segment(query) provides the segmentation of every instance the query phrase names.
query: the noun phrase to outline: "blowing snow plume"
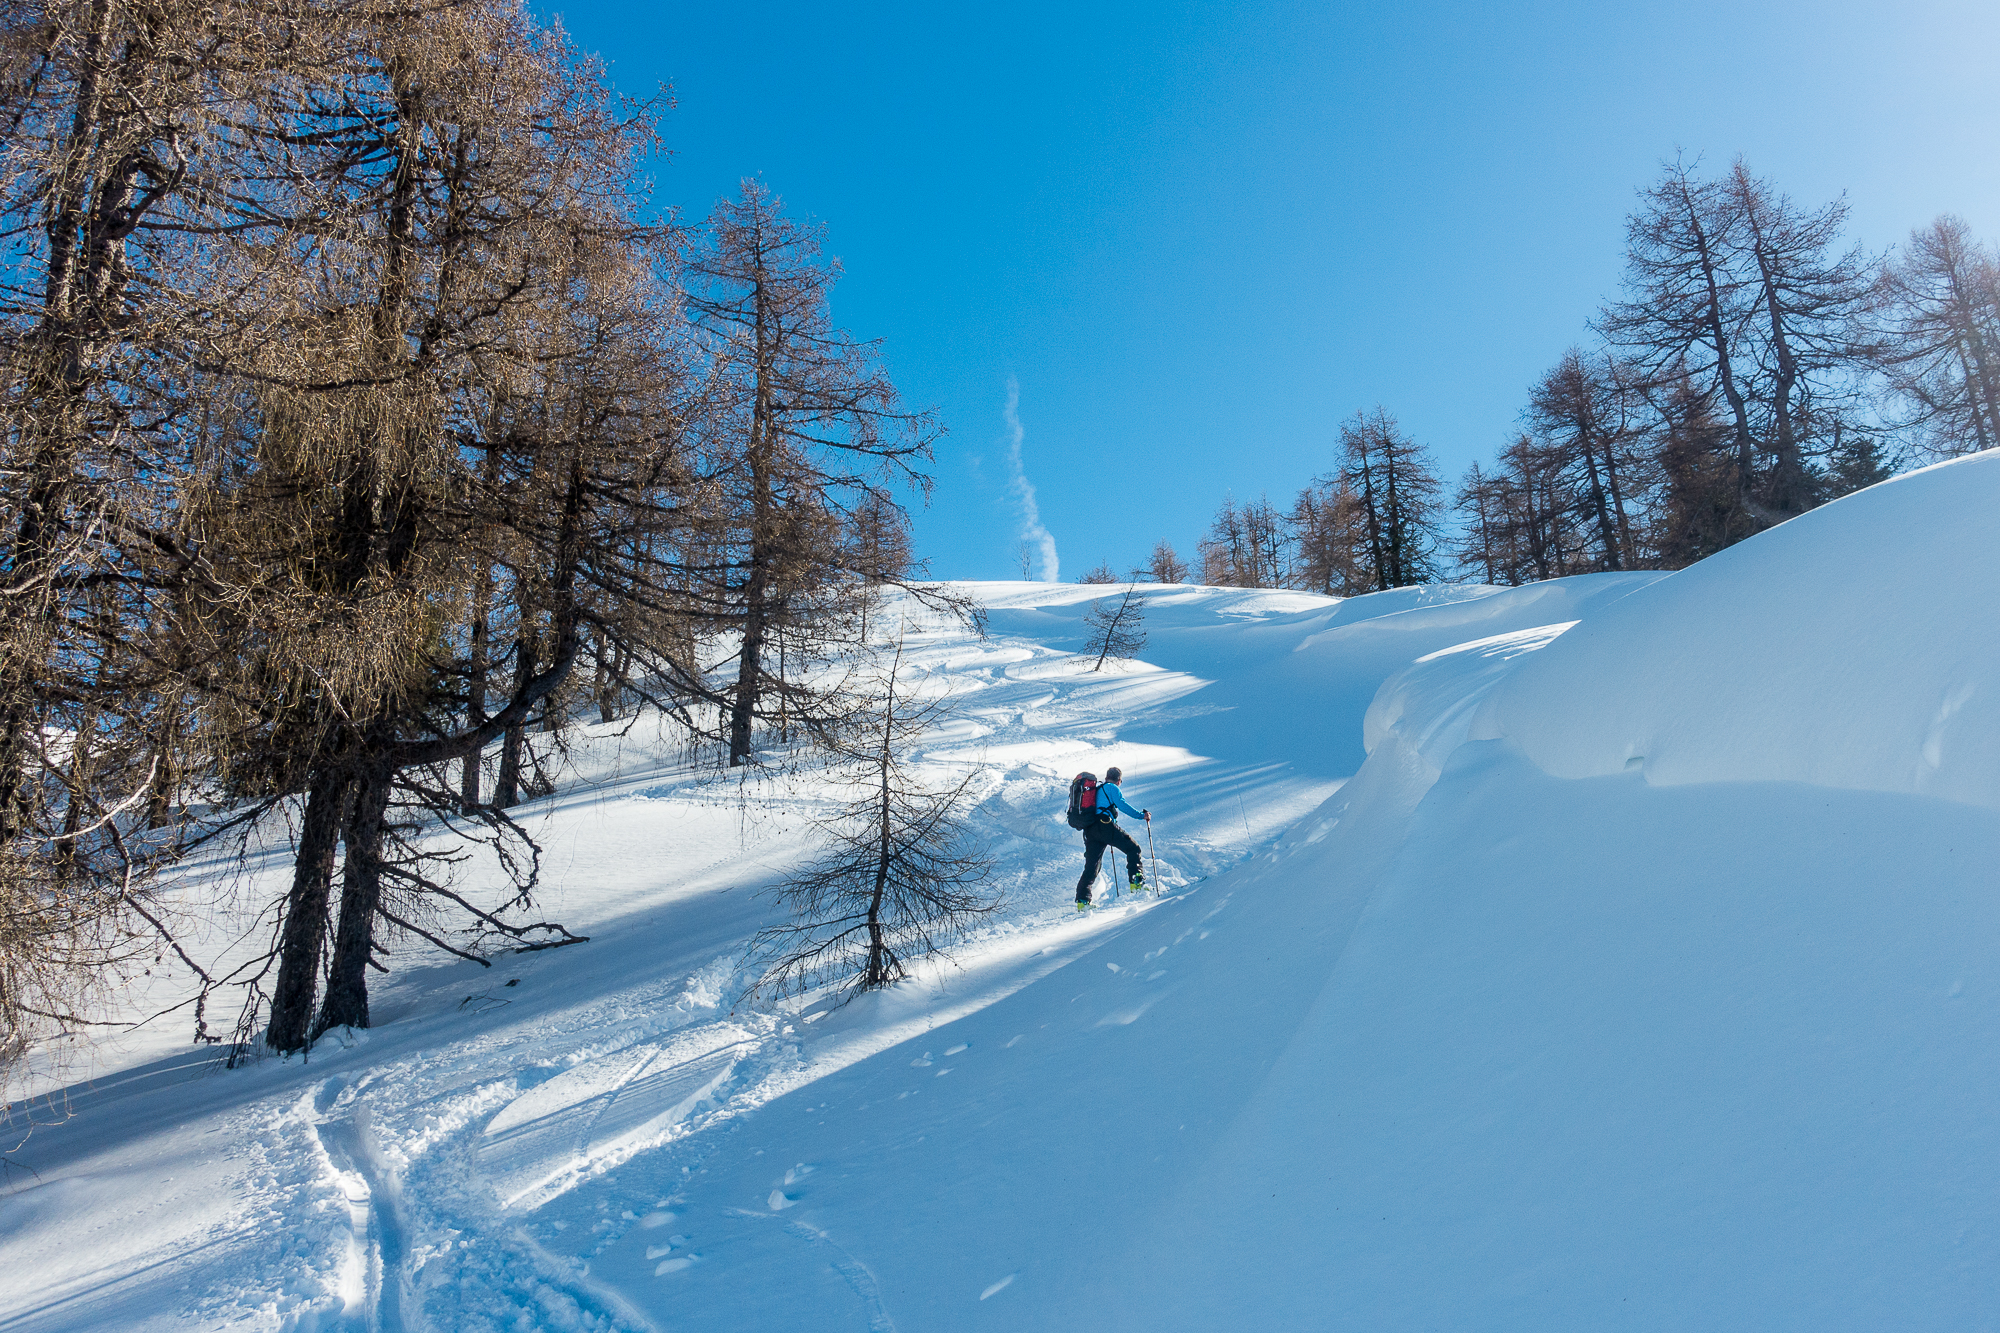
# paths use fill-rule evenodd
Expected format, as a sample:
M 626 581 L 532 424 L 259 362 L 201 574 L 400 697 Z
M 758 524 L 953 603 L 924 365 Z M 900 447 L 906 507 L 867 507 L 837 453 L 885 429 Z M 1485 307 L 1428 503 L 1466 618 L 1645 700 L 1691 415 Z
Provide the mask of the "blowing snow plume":
M 1010 477 L 1009 489 L 1019 508 L 1019 535 L 1024 544 L 1032 545 L 1039 557 L 1039 578 L 1046 582 L 1059 582 L 1059 559 L 1055 540 L 1039 519 L 1035 487 L 1026 477 L 1022 461 L 1023 428 L 1018 415 L 1019 389 L 1017 380 L 1010 375 L 1004 415 L 1007 436 Z

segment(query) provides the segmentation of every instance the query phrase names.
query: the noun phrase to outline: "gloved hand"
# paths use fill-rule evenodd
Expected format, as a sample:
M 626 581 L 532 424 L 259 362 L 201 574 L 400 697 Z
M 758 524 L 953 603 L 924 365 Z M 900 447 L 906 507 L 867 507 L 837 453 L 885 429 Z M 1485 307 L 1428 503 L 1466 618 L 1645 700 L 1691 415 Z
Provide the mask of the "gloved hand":
M 1150 822 L 1150 813 L 1149 809 L 1142 809 L 1142 817 L 1146 822 Z

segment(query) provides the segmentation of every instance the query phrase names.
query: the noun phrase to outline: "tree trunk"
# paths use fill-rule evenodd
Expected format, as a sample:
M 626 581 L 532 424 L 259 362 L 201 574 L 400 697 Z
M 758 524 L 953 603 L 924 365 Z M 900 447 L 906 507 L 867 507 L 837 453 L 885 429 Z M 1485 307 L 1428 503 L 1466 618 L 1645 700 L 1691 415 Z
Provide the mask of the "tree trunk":
M 618 706 L 621 701 L 630 661 L 628 651 L 622 643 L 612 646 L 612 660 L 607 668 L 600 658 L 600 669 L 605 675 L 598 692 L 598 700 L 601 722 L 608 724 L 616 720 Z
M 1617 471 L 1614 437 L 1606 437 L 1605 442 L 1604 469 L 1619 538 L 1621 553 L 1620 569 L 1635 569 L 1639 563 L 1639 555 L 1633 538 L 1629 517 Z
M 2000 383 L 1996 381 L 1988 353 L 1989 340 L 1982 332 L 1976 318 L 1967 316 L 1961 338 L 1961 361 L 1965 362 L 1969 348 L 1970 362 L 1967 366 L 1967 376 L 1977 433 L 1982 448 L 1989 447 L 2000 437 Z
M 471 619 L 467 687 L 467 730 L 475 729 L 486 720 L 485 704 L 487 684 L 488 620 L 491 591 L 489 574 L 483 567 L 474 588 L 474 602 Z M 475 747 L 463 757 L 460 784 L 460 807 L 463 814 L 472 815 L 480 806 L 482 779 L 483 747 Z
M 751 571 L 745 590 L 744 630 L 737 684 L 730 717 L 730 767 L 750 763 L 755 710 L 761 685 L 762 656 L 769 612 L 769 584 L 777 510 L 772 486 L 770 449 L 777 422 L 770 363 L 774 330 L 770 327 L 766 291 L 761 280 L 756 289 L 754 336 L 757 364 L 754 410 L 747 457 L 752 479 L 751 514 Z
M 1686 192 L 1683 179 L 1682 199 L 1691 233 L 1696 243 L 1698 264 L 1706 297 L 1706 324 L 1716 361 L 1717 381 L 1733 412 L 1738 502 L 1747 510 L 1754 483 L 1754 438 L 1750 429 L 1746 401 L 1736 382 L 1730 350 L 1731 340 L 1723 322 L 1717 260 L 1693 199 Z
M 306 1047 L 326 928 L 334 859 L 351 785 L 345 772 L 331 768 L 314 776 L 307 798 L 295 862 L 294 882 L 287 900 L 280 948 L 279 971 L 271 1002 L 271 1015 L 266 1041 L 272 1049 L 288 1052 Z
M 1579 441 L 1586 466 L 1586 474 L 1592 503 L 1599 530 L 1607 570 L 1614 571 L 1622 569 L 1621 546 L 1617 530 L 1614 525 L 1605 489 L 1601 479 L 1593 446 L 1587 431 L 1582 433 Z
M 340 912 L 326 989 L 314 1037 L 336 1026 L 369 1027 L 366 972 L 373 947 L 373 929 L 382 892 L 381 856 L 386 812 L 391 789 L 388 772 L 378 770 L 365 773 L 355 784 L 345 834 L 345 852 Z
M 1799 375 L 1797 362 L 1791 350 L 1775 281 L 1760 239 L 1755 250 L 1777 366 L 1773 381 L 1774 463 L 1767 490 L 1772 507 L 1784 515 L 1796 515 L 1809 507 L 1808 480 L 1800 450 L 1792 402 Z
M 526 718 L 507 727 L 504 735 L 493 803 L 496 808 L 509 809 L 519 803 L 523 754 L 525 743 Z M 539 633 L 525 624 L 517 641 L 514 683 L 514 693 L 518 695 L 535 673 L 538 659 Z
M 867 916 L 870 943 L 864 981 L 864 987 L 878 987 L 887 983 L 893 960 L 887 947 L 881 921 L 888 877 L 894 851 L 890 775 L 893 763 L 888 738 L 893 729 L 893 686 L 885 728 L 884 750 L 879 763 L 880 786 L 879 799 L 878 857 L 874 885 Z
M 593 661 L 592 696 L 597 706 L 601 723 L 609 725 L 615 718 L 612 692 L 609 684 L 610 672 L 604 657 L 605 644 L 601 632 L 597 637 L 596 650 Z

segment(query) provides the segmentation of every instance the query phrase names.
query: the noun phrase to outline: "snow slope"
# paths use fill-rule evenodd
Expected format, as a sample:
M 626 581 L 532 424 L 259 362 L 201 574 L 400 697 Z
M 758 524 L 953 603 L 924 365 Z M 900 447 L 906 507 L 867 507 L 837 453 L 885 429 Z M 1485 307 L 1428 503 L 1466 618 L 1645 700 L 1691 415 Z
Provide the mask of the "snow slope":
M 1637 767 L 1653 785 L 1773 780 L 1929 797 L 2000 810 L 2000 692 L 1993 677 L 2000 641 L 2000 470 L 1989 453 L 1929 467 L 1878 485 L 1861 497 L 1808 513 L 1750 544 L 1723 552 L 1608 610 L 1514 678 L 1489 706 L 1476 734 L 1511 738 L 1536 765 L 1559 777 L 1601 776 Z
M 556 909 L 594 941 L 495 970 L 401 956 L 371 1033 L 225 1074 L 127 1039 L 68 1121 L 31 1137 L 0 1206 L 0 1328 L 871 1329 L 1986 1328 L 2000 1308 L 2000 948 L 1992 524 L 2000 456 L 1984 455 L 1873 487 L 1674 576 L 1603 576 L 1514 590 L 1421 588 L 1348 601 L 1197 587 L 1156 592 L 1144 664 L 1091 676 L 1075 661 L 1088 587 L 984 584 L 992 637 L 927 633 L 919 655 L 964 696 L 963 722 L 926 756 L 942 770 L 980 763 L 1013 907 L 952 966 L 841 1008 L 734 1008 L 737 951 L 765 910 L 750 893 L 799 857 L 810 783 L 775 792 L 764 817 L 635 736 L 599 738 L 576 788 L 544 804 Z M 1130 796 L 1155 810 L 1165 897 L 1068 916 L 1077 852 L 1054 813 L 1068 772 L 1122 762 Z

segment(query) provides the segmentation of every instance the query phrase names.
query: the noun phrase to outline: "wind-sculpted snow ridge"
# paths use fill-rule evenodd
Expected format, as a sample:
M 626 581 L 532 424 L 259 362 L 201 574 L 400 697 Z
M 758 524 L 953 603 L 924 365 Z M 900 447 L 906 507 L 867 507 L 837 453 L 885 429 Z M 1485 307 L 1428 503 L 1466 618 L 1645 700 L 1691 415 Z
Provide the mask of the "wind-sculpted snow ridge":
M 1064 1329 L 1957 1329 L 1989 1326 L 2000 1288 L 2000 899 L 1991 891 L 2000 835 L 1975 759 L 2000 663 L 1973 597 L 1991 598 L 1991 457 L 1873 487 L 1679 575 L 1600 575 L 1517 589 L 1417 588 L 1353 599 L 1200 587 L 1149 588 L 1144 660 L 1095 674 L 1079 661 L 1092 586 L 984 583 L 990 638 L 920 623 L 912 651 L 961 708 L 921 757 L 942 776 L 979 765 L 1010 907 L 952 960 L 882 994 L 743 1004 L 743 946 L 770 908 L 753 894 L 807 854 L 806 819 L 829 795 L 810 777 L 728 789 L 607 730 L 577 749 L 586 775 L 535 808 L 556 910 L 594 938 L 485 972 L 399 952 L 371 1033 L 331 1035 L 311 1058 L 218 1074 L 150 1056 L 76 1097 L 77 1116 L 31 1139 L 0 1213 L 0 1329 Z M 1068 775 L 1117 763 L 1132 799 L 1153 809 L 1162 895 L 1069 913 L 1079 849 L 1058 815 Z M 1885 537 L 1921 509 L 1924 536 Z
M 1576 778 L 1638 770 L 1655 786 L 1736 781 L 1783 781 L 1939 798 L 2000 810 L 2000 613 L 2000 453 L 1988 452 L 1908 473 L 1799 518 L 1609 606 L 1495 692 L 1475 726 L 1477 736 L 1507 739 L 1554 777 Z

